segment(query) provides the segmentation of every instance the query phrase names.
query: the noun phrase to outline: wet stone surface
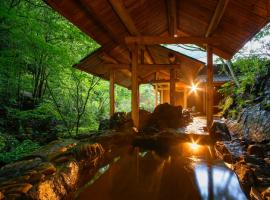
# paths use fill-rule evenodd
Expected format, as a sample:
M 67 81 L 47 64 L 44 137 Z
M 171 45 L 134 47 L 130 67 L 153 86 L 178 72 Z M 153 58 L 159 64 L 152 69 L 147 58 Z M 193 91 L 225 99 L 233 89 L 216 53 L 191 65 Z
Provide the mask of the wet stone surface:
M 246 193 L 254 199 L 270 199 L 269 189 L 270 185 L 270 164 L 269 160 L 270 156 L 270 145 L 268 140 L 264 140 L 260 142 L 256 142 L 252 141 L 249 137 L 244 137 L 240 134 L 235 134 L 235 126 L 232 126 L 231 122 L 229 122 L 229 127 L 231 132 L 232 140 L 230 141 L 222 141 L 216 143 L 215 147 L 220 158 L 231 165 L 231 169 L 235 171 L 238 176 L 241 183 Z M 224 159 L 230 157 L 228 160 Z

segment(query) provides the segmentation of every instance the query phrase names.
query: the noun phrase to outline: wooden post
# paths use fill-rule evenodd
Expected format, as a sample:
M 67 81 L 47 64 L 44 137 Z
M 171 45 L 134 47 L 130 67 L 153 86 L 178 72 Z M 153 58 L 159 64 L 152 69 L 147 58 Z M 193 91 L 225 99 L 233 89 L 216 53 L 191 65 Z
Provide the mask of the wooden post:
M 158 86 L 156 83 L 155 88 L 155 108 L 158 104 Z
M 132 115 L 132 119 L 135 127 L 138 128 L 139 128 L 139 92 L 138 77 L 137 73 L 138 63 L 138 46 L 135 45 L 132 49 L 131 62 L 131 73 L 132 71 L 131 81 L 132 97 L 131 101 Z
M 110 116 L 114 116 L 113 115 L 115 112 L 115 84 L 114 86 L 115 80 L 115 74 L 113 70 L 111 70 L 110 73 Z
M 212 49 L 208 44 L 207 46 L 207 106 L 208 104 L 207 109 L 207 126 L 209 129 L 212 124 L 213 120 L 213 54 Z
M 207 114 L 206 113 L 207 103 L 206 99 L 207 97 L 206 98 L 207 94 L 207 90 L 206 85 L 203 85 L 203 113 Z
M 183 97 L 184 96 L 183 102 L 183 106 L 186 110 L 187 106 L 187 102 L 188 92 L 187 88 L 184 88 L 184 93 Z
M 163 94 L 163 90 L 160 90 L 160 104 L 163 104 L 164 102 Z
M 171 105 L 175 105 L 175 70 L 173 67 L 170 71 L 170 103 Z

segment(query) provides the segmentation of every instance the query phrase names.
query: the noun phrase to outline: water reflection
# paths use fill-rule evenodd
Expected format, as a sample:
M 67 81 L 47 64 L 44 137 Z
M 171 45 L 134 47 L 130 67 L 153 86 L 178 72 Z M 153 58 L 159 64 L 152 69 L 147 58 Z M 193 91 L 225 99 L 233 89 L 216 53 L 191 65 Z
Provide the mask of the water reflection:
M 117 200 L 125 199 L 132 200 L 139 199 L 164 200 L 184 199 L 188 200 L 205 199 L 228 199 L 230 200 L 237 199 L 241 200 L 246 198 L 239 185 L 237 178 L 232 171 L 231 171 L 222 164 L 213 162 L 214 158 L 211 155 L 210 147 L 206 146 L 200 146 L 196 151 L 187 143 L 171 148 L 169 152 L 157 152 L 153 150 L 142 150 L 137 147 L 125 152 L 127 153 L 114 161 L 110 166 L 106 166 L 99 171 L 100 176 L 81 190 L 77 199 L 81 200 L 85 199 L 106 200 L 106 199 Z
M 241 200 L 245 200 L 247 199 L 239 185 L 238 179 L 234 173 L 224 166 L 218 165 L 214 165 L 210 166 L 204 163 L 199 163 L 195 165 L 194 169 L 196 180 L 200 194 L 202 199 L 206 200 L 210 199 L 229 200 L 235 200 L 233 199 Z

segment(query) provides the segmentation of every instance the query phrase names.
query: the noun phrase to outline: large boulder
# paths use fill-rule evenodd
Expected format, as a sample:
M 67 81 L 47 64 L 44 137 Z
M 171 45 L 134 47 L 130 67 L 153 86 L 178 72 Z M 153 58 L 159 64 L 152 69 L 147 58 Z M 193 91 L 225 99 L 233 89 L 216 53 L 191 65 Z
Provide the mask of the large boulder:
M 101 120 L 101 121 L 99 125 L 99 130 L 106 130 L 111 129 L 118 130 L 122 130 L 133 126 L 133 122 L 132 122 L 131 118 L 128 113 L 124 112 L 116 112 L 109 118 L 111 119 L 107 119 Z
M 261 142 L 266 140 L 270 140 L 270 111 L 265 109 L 261 103 L 258 103 L 258 104 L 250 106 L 243 110 L 237 121 L 233 120 L 227 120 L 227 124 L 230 129 L 233 133 L 239 137 L 241 137 L 254 142 Z
M 226 124 L 226 123 L 219 121 L 214 121 L 212 124 L 210 129 L 209 132 L 211 138 L 216 141 L 226 141 L 231 140 L 231 137 L 230 132 Z
M 99 130 L 104 130 L 113 129 L 118 131 L 122 131 L 129 130 L 133 127 L 133 123 L 131 115 L 131 113 L 120 112 L 116 112 L 110 119 L 105 119 L 100 122 L 99 126 Z M 150 117 L 151 113 L 145 110 L 140 109 L 139 112 L 139 123 L 140 125 L 139 130 L 147 124 Z
M 160 130 L 168 128 L 178 128 L 182 126 L 183 126 L 182 110 L 182 106 L 173 106 L 167 103 L 163 104 L 161 104 L 156 107 L 154 111 L 149 117 L 149 119 L 143 128 L 146 129 L 147 129 L 151 128 Z

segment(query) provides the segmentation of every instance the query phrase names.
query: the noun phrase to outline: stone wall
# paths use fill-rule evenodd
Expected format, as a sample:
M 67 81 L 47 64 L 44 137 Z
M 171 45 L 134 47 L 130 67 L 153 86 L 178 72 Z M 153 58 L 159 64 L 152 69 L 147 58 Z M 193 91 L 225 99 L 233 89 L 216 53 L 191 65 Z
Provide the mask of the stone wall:
M 244 110 L 237 121 L 235 120 L 227 120 L 227 124 L 230 129 L 233 133 L 238 135 L 238 137 L 242 137 L 251 141 L 256 142 L 260 142 L 268 140 L 270 140 L 270 111 L 265 109 L 264 104 L 258 103 L 258 104 L 245 108 Z

